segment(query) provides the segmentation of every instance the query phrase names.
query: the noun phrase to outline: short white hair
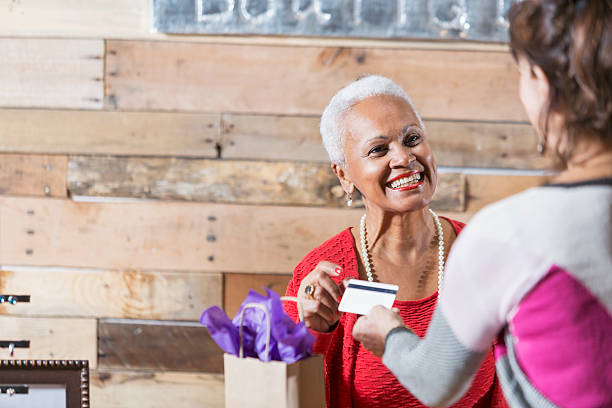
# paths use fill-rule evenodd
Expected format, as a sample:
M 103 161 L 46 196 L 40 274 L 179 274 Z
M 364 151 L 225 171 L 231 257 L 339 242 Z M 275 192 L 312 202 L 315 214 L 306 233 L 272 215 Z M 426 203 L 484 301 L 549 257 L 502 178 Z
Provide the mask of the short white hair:
M 379 75 L 370 75 L 358 79 L 352 82 L 340 90 L 334 95 L 322 114 L 320 122 L 320 131 L 325 149 L 326 149 L 330 158 L 331 162 L 340 165 L 344 165 L 343 136 L 344 138 L 345 127 L 343 123 L 344 116 L 354 105 L 363 100 L 373 96 L 383 95 L 396 96 L 406 101 L 414 112 L 417 118 L 420 127 L 425 130 L 424 124 L 411 99 L 407 94 L 400 86 L 390 79 Z

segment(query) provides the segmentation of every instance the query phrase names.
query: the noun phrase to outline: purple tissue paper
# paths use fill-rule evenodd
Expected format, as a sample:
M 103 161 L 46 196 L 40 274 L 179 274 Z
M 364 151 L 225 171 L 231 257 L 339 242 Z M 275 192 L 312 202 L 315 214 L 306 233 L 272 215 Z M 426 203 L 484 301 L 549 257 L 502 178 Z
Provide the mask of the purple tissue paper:
M 315 339 L 303 322 L 296 324 L 285 312 L 279 295 L 266 287 L 267 296 L 262 295 L 250 289 L 233 321 L 217 306 L 210 307 L 202 313 L 200 322 L 207 327 L 212 338 L 225 352 L 238 356 L 239 352 L 239 328 L 241 312 L 247 304 L 254 303 L 264 306 L 268 311 L 270 318 L 271 330 L 268 360 L 282 361 L 289 364 L 312 355 L 312 346 Z M 243 352 L 245 357 L 256 357 L 265 362 L 266 338 L 268 323 L 265 312 L 257 308 L 245 308 L 243 324 Z

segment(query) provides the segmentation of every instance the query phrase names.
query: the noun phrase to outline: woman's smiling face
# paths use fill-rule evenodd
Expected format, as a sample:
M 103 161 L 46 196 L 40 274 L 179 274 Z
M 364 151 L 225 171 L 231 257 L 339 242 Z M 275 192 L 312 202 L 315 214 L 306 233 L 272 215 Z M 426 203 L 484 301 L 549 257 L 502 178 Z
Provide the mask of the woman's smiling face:
M 367 205 L 374 205 L 385 211 L 400 213 L 422 209 L 429 204 L 434 193 L 437 180 L 435 159 L 415 113 L 408 102 L 398 97 L 386 95 L 378 95 L 363 100 L 353 106 L 343 117 L 345 132 L 344 143 L 345 165 L 344 171 L 347 177 L 362 194 Z

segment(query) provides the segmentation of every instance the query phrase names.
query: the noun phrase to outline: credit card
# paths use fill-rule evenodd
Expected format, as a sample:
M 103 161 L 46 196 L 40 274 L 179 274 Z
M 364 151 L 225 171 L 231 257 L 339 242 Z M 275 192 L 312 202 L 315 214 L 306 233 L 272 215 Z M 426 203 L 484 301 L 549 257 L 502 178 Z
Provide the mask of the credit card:
M 365 281 L 363 280 L 352 279 L 348 281 L 348 285 L 345 290 L 339 305 L 339 311 L 363 315 L 368 314 L 372 307 L 377 305 L 381 305 L 390 309 L 396 297 L 398 286 L 396 285 Z

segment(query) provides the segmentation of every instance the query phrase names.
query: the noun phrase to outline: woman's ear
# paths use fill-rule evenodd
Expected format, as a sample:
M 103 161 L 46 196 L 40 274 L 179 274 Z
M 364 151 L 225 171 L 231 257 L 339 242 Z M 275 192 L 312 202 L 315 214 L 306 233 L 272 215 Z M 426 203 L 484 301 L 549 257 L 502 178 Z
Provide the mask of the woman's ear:
M 540 126 L 545 126 L 546 134 L 542 134 L 542 148 L 556 152 L 561 158 L 569 147 L 568 143 L 567 134 L 565 130 L 564 119 L 558 112 L 550 111 L 547 117 L 542 117 L 540 112 L 540 121 L 547 120 L 546 124 L 540 122 Z M 535 84 L 536 94 L 540 104 L 542 110 L 548 103 L 550 91 L 550 83 L 546 75 L 538 65 L 532 65 L 532 74 Z
M 542 69 L 538 65 L 533 65 L 531 68 L 532 75 L 536 82 L 536 86 L 538 95 L 540 100 L 544 101 L 548 100 L 550 89 L 550 85 L 548 79 Z
M 349 195 L 353 194 L 355 190 L 355 186 L 351 180 L 346 168 L 342 165 L 334 163 L 332 163 L 331 168 L 338 178 L 341 184 L 344 191 Z

